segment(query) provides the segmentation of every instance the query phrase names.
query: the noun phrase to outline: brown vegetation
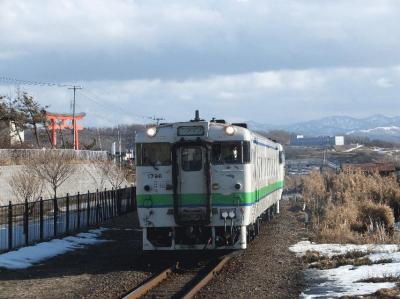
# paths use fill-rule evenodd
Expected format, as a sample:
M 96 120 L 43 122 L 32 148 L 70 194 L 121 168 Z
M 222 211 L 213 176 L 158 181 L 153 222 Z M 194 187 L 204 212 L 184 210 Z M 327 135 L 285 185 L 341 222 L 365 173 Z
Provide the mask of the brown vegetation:
M 12 175 L 8 183 L 11 187 L 13 192 L 19 203 L 25 202 L 25 200 L 30 202 L 39 200 L 41 195 L 44 187 L 44 181 L 37 175 L 29 163 L 28 165 L 24 166 L 17 172 Z
M 375 242 L 388 242 L 392 241 L 395 219 L 399 219 L 400 205 L 400 188 L 395 176 L 382 177 L 377 174 L 365 175 L 361 173 L 339 174 L 314 172 L 303 179 L 303 196 L 307 206 L 307 210 L 311 217 L 311 224 L 317 239 L 327 242 L 350 242 L 354 243 Z
M 344 265 L 348 265 L 359 266 L 364 265 L 381 264 L 394 262 L 390 259 L 382 259 L 374 262 L 370 260 L 367 256 L 369 252 L 354 251 L 350 251 L 344 254 L 330 256 L 322 255 L 316 251 L 307 251 L 303 258 L 302 258 L 305 263 L 309 265 L 309 268 L 326 269 L 330 269 L 339 267 Z
M 57 191 L 60 186 L 74 173 L 75 169 L 73 163 L 74 162 L 72 156 L 62 151 L 54 150 L 44 150 L 30 165 L 29 171 L 34 173 L 37 177 L 48 183 L 51 187 L 55 198 L 57 197 Z

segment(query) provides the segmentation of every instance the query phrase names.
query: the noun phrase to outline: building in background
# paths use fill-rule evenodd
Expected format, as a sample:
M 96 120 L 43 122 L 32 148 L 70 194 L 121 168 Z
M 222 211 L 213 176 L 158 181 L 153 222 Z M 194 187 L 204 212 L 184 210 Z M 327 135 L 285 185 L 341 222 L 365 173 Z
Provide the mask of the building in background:
M 305 137 L 302 135 L 296 135 L 298 136 L 293 136 L 290 141 L 290 145 L 295 146 L 305 146 L 312 147 L 331 146 L 343 146 L 344 144 L 344 136 L 327 136 L 309 137 Z
M 23 129 L 22 131 L 17 129 L 14 122 L 10 121 L 6 120 L 8 121 L 0 121 L 0 144 L 4 146 L 11 146 L 20 144 L 24 142 L 24 133 Z

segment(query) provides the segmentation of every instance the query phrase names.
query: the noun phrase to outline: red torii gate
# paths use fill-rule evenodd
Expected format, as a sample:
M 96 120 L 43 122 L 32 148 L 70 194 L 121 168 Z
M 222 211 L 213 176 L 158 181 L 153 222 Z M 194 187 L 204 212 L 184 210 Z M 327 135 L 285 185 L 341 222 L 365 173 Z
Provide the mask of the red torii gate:
M 66 129 L 74 129 L 74 142 L 73 142 L 75 150 L 79 150 L 79 136 L 78 131 L 83 130 L 83 126 L 79 125 L 76 121 L 81 120 L 87 115 L 85 113 L 81 113 L 75 114 L 75 127 L 74 124 L 74 116 L 71 114 L 52 113 L 45 111 L 45 115 L 47 119 L 50 123 L 49 127 L 51 128 L 52 132 L 52 146 L 56 146 L 57 140 L 57 129 L 61 130 Z M 67 121 L 72 121 L 68 124 L 66 124 Z

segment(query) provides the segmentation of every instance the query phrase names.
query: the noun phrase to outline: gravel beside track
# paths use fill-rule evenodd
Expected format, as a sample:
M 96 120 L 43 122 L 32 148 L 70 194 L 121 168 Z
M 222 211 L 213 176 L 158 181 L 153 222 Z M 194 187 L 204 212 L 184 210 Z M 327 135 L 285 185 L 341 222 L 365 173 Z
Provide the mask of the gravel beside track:
M 195 256 L 201 259 L 201 255 L 209 256 L 210 252 L 199 252 L 194 255 L 189 252 L 145 254 L 141 251 L 141 232 L 137 227 L 137 219 L 133 213 L 119 218 L 103 226 L 112 228 L 103 234 L 103 239 L 108 239 L 112 241 L 67 253 L 53 258 L 26 270 L 10 270 L 0 269 L 0 298 L 119 298 L 152 275 L 158 273 L 178 260 L 193 260 Z M 288 247 L 307 235 L 300 219 L 302 214 L 289 208 L 288 202 L 283 201 L 282 213 L 269 223 L 264 223 L 260 234 L 250 245 L 248 249 L 234 256 L 222 270 L 196 297 L 201 298 L 296 298 L 303 287 L 302 264 L 293 254 L 289 252 Z
M 53 258 L 39 265 L 23 270 L 12 270 L 0 269 L 0 298 L 117 298 L 148 277 L 153 273 L 159 270 L 154 266 L 146 264 L 146 259 L 142 259 L 141 243 L 141 231 L 137 229 L 137 220 L 133 213 L 119 218 L 103 226 L 113 228 L 103 233 L 103 239 L 108 239 L 113 241 L 67 253 Z
M 277 216 L 269 223 L 263 223 L 260 234 L 250 245 L 247 249 L 231 259 L 231 260 L 213 280 L 199 292 L 195 298 L 297 298 L 303 288 L 304 284 L 302 271 L 304 264 L 289 251 L 288 247 L 293 244 L 297 243 L 302 238 L 307 236 L 302 219 L 302 213 L 295 209 L 290 207 L 289 202 L 285 201 L 281 201 L 282 205 L 281 210 L 281 214 Z

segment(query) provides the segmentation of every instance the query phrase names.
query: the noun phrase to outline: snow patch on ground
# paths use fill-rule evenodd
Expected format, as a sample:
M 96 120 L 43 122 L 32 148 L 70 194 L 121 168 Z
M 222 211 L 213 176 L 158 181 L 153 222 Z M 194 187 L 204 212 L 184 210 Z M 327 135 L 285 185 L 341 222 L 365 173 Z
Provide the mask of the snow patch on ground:
M 362 144 L 358 144 L 354 147 L 343 151 L 343 152 L 347 152 L 345 153 L 351 152 L 360 148 L 364 146 Z
M 305 255 L 307 251 L 313 251 L 318 252 L 322 255 L 330 257 L 334 255 L 340 255 L 345 254 L 348 252 L 356 251 L 368 253 L 391 253 L 396 252 L 400 250 L 400 246 L 393 244 L 367 244 L 363 245 L 349 244 L 319 244 L 308 241 L 301 241 L 296 244 L 288 248 L 299 256 Z
M 107 240 L 100 240 L 98 239 L 104 231 L 109 230 L 105 228 L 100 228 L 98 229 L 94 229 L 84 233 L 80 233 L 74 236 L 66 237 L 62 239 L 56 239 L 46 242 L 39 243 L 33 246 L 23 247 L 18 250 L 1 254 L 0 255 L 0 268 L 15 269 L 24 269 L 32 266 L 35 264 L 52 257 L 77 249 L 83 248 L 89 245 L 99 244 L 97 243 L 107 242 Z
M 335 298 L 343 296 L 351 296 L 371 294 L 382 288 L 392 288 L 396 286 L 396 283 L 388 282 L 377 283 L 363 282 L 358 281 L 373 278 L 380 278 L 394 276 L 400 276 L 400 245 L 386 244 L 355 245 L 353 244 L 318 244 L 307 241 L 302 241 L 290 247 L 291 251 L 296 253 L 296 255 L 301 256 L 305 255 L 307 251 L 311 251 L 318 252 L 324 256 L 330 257 L 334 255 L 339 255 L 354 251 L 364 252 L 369 259 L 373 262 L 378 262 L 384 260 L 391 260 L 390 263 L 356 266 L 350 265 L 342 266 L 337 268 L 324 270 L 316 269 L 307 269 L 305 272 L 305 278 L 308 286 L 301 294 L 300 298 Z

